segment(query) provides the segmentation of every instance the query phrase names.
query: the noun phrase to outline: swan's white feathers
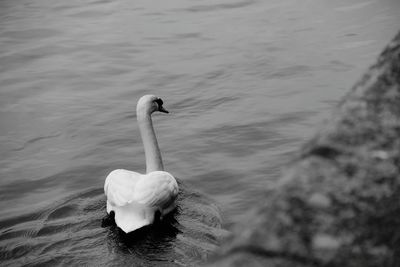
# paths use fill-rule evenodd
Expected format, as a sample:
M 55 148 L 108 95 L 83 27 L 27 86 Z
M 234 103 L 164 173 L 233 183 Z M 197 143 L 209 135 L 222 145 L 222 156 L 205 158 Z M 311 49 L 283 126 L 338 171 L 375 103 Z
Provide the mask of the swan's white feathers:
M 111 172 L 106 179 L 104 189 L 108 201 L 111 205 L 120 207 L 134 202 L 145 206 L 160 209 L 167 208 L 175 199 L 178 193 L 178 186 L 174 177 L 167 172 L 159 171 L 152 172 L 146 175 L 142 175 L 138 173 L 126 170 L 119 169 Z
M 141 176 L 140 174 L 135 172 L 126 170 L 119 169 L 111 172 L 107 177 L 105 183 L 104 190 L 108 201 L 114 206 L 123 206 L 130 203 L 134 200 L 134 195 L 135 187 Z
M 172 175 L 167 172 L 161 171 L 156 171 L 148 174 L 137 182 L 134 193 L 134 200 L 139 203 L 148 206 L 154 207 L 160 209 L 167 208 L 175 199 L 178 193 L 178 187 L 177 183 L 175 179 Z

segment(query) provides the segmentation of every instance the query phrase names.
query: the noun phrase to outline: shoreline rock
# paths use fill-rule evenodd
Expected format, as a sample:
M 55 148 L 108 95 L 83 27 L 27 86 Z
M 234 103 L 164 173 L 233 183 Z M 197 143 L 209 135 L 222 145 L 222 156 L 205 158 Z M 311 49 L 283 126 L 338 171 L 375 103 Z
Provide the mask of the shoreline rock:
M 400 31 L 382 53 L 377 61 L 343 99 L 331 116 L 316 135 L 302 147 L 299 154 L 293 161 L 289 169 L 277 183 L 263 204 L 255 209 L 252 218 L 224 243 L 219 251 L 209 262 L 209 266 L 331 266 L 365 266 L 400 266 Z

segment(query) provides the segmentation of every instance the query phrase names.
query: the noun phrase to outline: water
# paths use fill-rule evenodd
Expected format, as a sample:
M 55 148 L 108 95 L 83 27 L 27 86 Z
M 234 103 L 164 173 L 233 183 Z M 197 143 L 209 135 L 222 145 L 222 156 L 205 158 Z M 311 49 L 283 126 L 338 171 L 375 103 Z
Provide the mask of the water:
M 0 208 L 2 212 L 0 223 L 0 259 L 3 265 L 93 265 L 185 266 L 200 264 L 214 250 L 224 232 L 220 227 L 231 230 L 234 224 L 245 220 L 249 208 L 260 202 L 272 181 L 278 179 L 282 167 L 298 147 L 310 137 L 322 119 L 327 117 L 335 104 L 367 68 L 398 29 L 400 4 L 397 0 L 268 0 L 174 0 L 168 1 L 86 0 L 56 1 L 0 0 Z M 105 203 L 102 188 L 106 174 L 117 167 L 143 172 L 145 167 L 143 151 L 135 118 L 135 105 L 138 98 L 148 92 L 161 97 L 171 114 L 158 114 L 153 117 L 166 169 L 180 179 L 183 188 L 179 200 L 179 209 L 165 222 L 132 237 L 124 237 L 113 227 L 104 227 Z

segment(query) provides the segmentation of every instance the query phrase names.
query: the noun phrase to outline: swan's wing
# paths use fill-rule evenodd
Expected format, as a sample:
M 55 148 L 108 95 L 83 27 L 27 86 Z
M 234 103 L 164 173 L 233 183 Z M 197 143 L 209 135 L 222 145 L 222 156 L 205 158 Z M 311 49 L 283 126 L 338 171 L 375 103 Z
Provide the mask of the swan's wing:
M 156 171 L 142 176 L 139 180 L 136 185 L 134 194 L 134 200 L 139 203 L 145 205 L 160 208 L 165 208 L 169 206 L 175 199 L 178 193 L 178 186 L 176 181 L 174 177 L 170 174 L 166 172 L 160 171 Z
M 107 197 L 107 201 L 109 201 L 112 205 L 117 206 L 123 206 L 127 204 L 132 202 L 134 198 L 135 187 L 141 175 L 138 173 L 130 171 L 119 169 L 120 170 L 115 170 L 110 173 L 107 177 L 105 181 L 104 190 Z

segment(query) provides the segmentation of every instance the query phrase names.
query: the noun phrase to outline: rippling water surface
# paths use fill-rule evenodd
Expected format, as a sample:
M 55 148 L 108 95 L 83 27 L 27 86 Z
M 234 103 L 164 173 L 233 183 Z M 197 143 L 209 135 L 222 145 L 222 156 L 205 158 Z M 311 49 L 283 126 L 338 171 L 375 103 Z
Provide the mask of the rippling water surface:
M 87 0 L 56 1 L 0 0 L 0 164 L 0 265 L 91 265 L 186 266 L 199 264 L 215 249 L 225 229 L 231 230 L 234 223 L 243 221 L 250 207 L 260 202 L 267 186 L 279 177 L 281 167 L 304 141 L 310 137 L 320 122 L 363 72 L 398 29 L 400 4 L 397 0 L 267 0 L 173 0 L 169 1 Z M 171 114 L 156 114 L 154 121 L 166 168 L 181 180 L 182 188 L 178 210 L 166 221 L 132 236 L 121 235 L 115 227 L 104 225 L 105 203 L 102 188 L 106 174 L 117 167 L 144 172 L 144 155 L 135 118 L 135 105 L 139 97 L 151 93 L 162 97 Z

